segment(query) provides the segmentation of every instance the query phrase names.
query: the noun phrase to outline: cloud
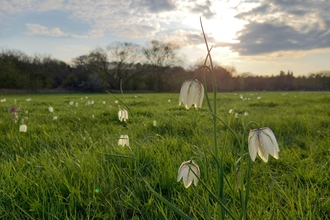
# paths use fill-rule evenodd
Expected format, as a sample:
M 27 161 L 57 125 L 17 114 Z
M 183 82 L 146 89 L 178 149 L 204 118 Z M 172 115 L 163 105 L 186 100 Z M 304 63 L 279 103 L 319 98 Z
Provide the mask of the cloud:
M 216 14 L 215 12 L 211 10 L 212 6 L 212 2 L 209 0 L 198 3 L 200 2 L 195 2 L 192 7 L 191 6 L 190 12 L 198 14 L 202 15 L 201 16 L 206 18 L 209 19 L 213 18 Z
M 71 37 L 81 39 L 92 39 L 103 38 L 104 36 L 104 31 L 101 29 L 93 29 L 88 32 L 88 34 L 82 35 L 73 34 L 65 33 L 58 28 L 59 27 L 54 28 L 46 27 L 38 24 L 34 24 L 28 23 L 26 26 L 28 30 L 26 33 L 26 34 L 31 35 L 41 35 L 55 37 Z
M 219 44 L 216 46 L 230 46 L 232 50 L 238 52 L 242 55 L 253 55 L 260 54 L 269 53 L 277 51 L 298 50 L 309 50 L 319 48 L 323 48 L 330 47 L 330 32 L 327 30 L 321 30 L 316 26 L 307 32 L 302 32 L 297 30 L 290 26 L 286 25 L 276 25 L 269 22 L 259 23 L 253 22 L 245 26 L 245 28 L 238 34 L 241 35 L 237 38 L 240 43 L 234 44 Z
M 175 7 L 174 3 L 170 0 L 135 0 L 135 1 L 133 0 L 131 4 L 134 8 L 140 8 L 138 9 L 145 8 L 146 8 L 148 12 L 153 13 L 155 13 L 167 11 L 171 11 L 175 9 Z
M 42 35 L 56 37 L 61 37 L 66 36 L 68 35 L 64 33 L 58 28 L 51 28 L 43 26 L 36 24 L 27 23 L 26 26 L 28 30 L 27 34 L 30 35 Z
M 240 13 L 235 17 L 247 21 L 244 29 L 237 33 L 239 43 L 235 44 L 227 44 L 220 43 L 216 46 L 229 46 L 233 51 L 238 52 L 242 55 L 253 55 L 269 53 L 279 51 L 302 50 L 310 50 L 320 48 L 330 48 L 330 17 L 329 15 L 330 7 L 326 0 L 312 1 L 307 3 L 299 0 L 286 1 L 278 0 L 265 0 L 263 3 L 249 11 Z
M 201 32 L 187 31 L 181 30 L 177 30 L 169 33 L 166 33 L 160 34 L 156 37 L 165 42 L 172 42 L 181 46 L 181 47 L 185 47 L 189 46 L 196 45 L 204 44 L 204 39 L 201 34 Z

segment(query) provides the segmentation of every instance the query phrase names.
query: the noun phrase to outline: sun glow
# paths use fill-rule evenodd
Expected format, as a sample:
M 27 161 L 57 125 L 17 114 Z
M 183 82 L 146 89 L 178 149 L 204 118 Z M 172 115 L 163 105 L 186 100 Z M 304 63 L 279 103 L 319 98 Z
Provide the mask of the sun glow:
M 233 7 L 229 7 L 227 3 L 221 2 L 214 2 L 213 11 L 215 15 L 211 18 L 205 18 L 201 17 L 202 19 L 204 30 L 207 35 L 212 38 L 217 42 L 226 42 L 233 43 L 237 42 L 236 38 L 237 36 L 237 32 L 243 29 L 245 22 L 234 17 L 238 13 Z M 187 14 L 182 22 L 184 24 L 193 28 L 200 29 L 199 17 L 198 19 L 195 14 Z

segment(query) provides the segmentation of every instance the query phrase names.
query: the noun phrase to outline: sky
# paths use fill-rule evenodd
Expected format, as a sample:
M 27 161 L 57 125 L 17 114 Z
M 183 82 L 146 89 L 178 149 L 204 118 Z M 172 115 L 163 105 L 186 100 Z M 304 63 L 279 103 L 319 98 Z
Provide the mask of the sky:
M 114 42 L 128 42 L 137 44 L 143 47 L 153 40 L 164 42 L 173 42 L 180 45 L 179 55 L 185 58 L 183 66 L 188 67 L 194 65 L 197 61 L 205 58 L 206 50 L 201 30 L 200 17 L 209 43 L 212 48 L 211 54 L 215 63 L 219 65 L 234 67 L 238 73 L 249 73 L 260 76 L 277 75 L 282 71 L 292 71 L 295 76 L 306 75 L 330 69 L 330 4 L 328 0 L 198 0 L 1 0 L 0 13 L 0 51 L 18 50 L 30 56 L 40 55 L 47 56 L 70 63 L 76 57 L 87 54 L 97 48 L 104 48 Z

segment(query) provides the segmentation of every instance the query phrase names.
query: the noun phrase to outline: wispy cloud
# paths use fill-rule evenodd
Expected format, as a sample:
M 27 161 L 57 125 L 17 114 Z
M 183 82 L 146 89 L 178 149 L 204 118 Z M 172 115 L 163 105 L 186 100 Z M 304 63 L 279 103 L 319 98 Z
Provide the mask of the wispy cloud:
M 64 33 L 58 28 L 51 28 L 43 26 L 36 24 L 27 23 L 26 26 L 28 31 L 27 32 L 28 35 L 42 35 L 56 37 L 61 37 L 66 36 L 68 35 Z

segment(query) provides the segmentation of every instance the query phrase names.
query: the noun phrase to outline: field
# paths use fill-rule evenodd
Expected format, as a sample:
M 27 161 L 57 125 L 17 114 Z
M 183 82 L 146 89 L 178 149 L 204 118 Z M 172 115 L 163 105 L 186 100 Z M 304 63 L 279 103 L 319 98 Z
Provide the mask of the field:
M 249 196 L 246 212 L 249 219 L 330 219 L 330 93 L 322 92 L 249 92 L 245 93 L 217 93 L 216 115 L 221 119 L 216 120 L 217 151 L 221 158 L 221 171 L 224 175 L 224 181 L 218 181 L 218 166 L 219 158 L 215 154 L 213 120 L 205 98 L 201 110 L 187 109 L 178 105 L 179 94 L 85 94 L 37 95 L 0 95 L 0 128 L 1 132 L 0 141 L 0 219 L 182 219 L 175 209 L 180 210 L 193 219 L 219 219 L 225 215 L 225 219 L 240 218 L 242 212 L 241 193 L 249 190 Z M 278 161 L 270 156 L 268 163 L 264 163 L 258 155 L 252 166 L 249 189 L 247 188 L 247 179 L 243 177 L 243 187 L 237 182 L 238 167 L 242 165 L 242 176 L 247 176 L 244 171 L 249 160 L 248 141 L 249 130 L 258 127 L 269 127 L 275 134 L 280 149 Z M 185 189 L 182 181 L 177 182 L 178 169 L 182 162 L 192 160 L 199 166 L 201 174 L 199 184 Z M 125 122 L 118 119 L 119 107 L 128 110 L 128 120 Z M 120 135 L 129 135 L 129 146 L 117 146 Z M 218 195 L 220 189 L 221 200 L 232 215 L 222 213 L 223 208 L 213 195 Z M 10 107 L 20 108 L 17 121 L 13 120 L 13 113 L 7 112 Z M 19 132 L 20 124 L 26 124 L 27 132 Z M 242 155 L 240 143 L 244 148 L 244 159 L 240 162 L 236 162 Z M 213 95 L 209 94 L 210 102 L 213 103 Z M 49 112 L 49 107 L 53 107 L 53 112 Z

